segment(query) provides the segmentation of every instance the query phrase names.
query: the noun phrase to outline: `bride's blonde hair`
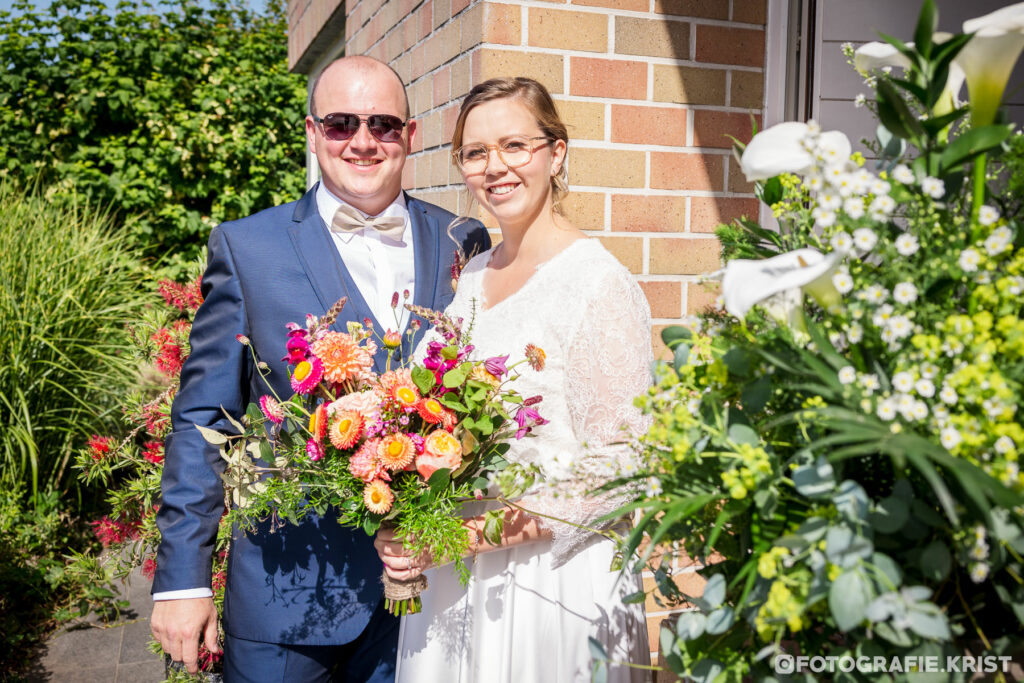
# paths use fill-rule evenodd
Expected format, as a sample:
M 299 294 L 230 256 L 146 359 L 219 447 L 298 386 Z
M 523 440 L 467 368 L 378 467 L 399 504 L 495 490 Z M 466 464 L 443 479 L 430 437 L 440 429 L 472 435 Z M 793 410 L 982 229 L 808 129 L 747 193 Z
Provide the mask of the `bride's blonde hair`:
M 486 102 L 504 98 L 517 99 L 530 111 L 544 135 L 550 138 L 552 142 L 560 140 L 568 146 L 569 138 L 566 125 L 560 119 L 553 100 L 545 87 L 535 80 L 523 77 L 496 78 L 485 81 L 473 87 L 462 103 L 455 126 L 452 142 L 453 153 L 462 146 L 464 127 L 469 113 L 476 107 Z M 552 204 L 555 212 L 562 215 L 561 202 L 568 192 L 567 157 L 563 160 L 558 172 L 551 177 Z

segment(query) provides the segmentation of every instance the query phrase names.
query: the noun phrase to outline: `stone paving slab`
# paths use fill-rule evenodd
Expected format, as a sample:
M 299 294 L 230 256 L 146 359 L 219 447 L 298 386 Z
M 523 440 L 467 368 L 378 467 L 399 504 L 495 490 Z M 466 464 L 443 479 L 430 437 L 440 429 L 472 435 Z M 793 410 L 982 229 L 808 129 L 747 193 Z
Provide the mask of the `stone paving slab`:
M 28 680 L 57 683 L 158 683 L 165 680 L 163 658 L 148 651 L 147 645 L 151 638 L 149 620 L 152 610 L 149 581 L 137 569 L 131 576 L 129 585 L 120 587 L 122 597 L 130 603 L 117 622 L 108 625 L 96 622 L 74 625 L 57 632 L 43 645 L 28 675 Z

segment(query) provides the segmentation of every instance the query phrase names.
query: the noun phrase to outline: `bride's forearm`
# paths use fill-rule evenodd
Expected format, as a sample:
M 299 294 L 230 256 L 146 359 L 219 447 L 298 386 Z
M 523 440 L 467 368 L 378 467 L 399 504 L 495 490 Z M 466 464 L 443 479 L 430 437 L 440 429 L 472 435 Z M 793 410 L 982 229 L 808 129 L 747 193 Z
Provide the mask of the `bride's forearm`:
M 496 545 L 489 542 L 484 535 L 485 518 L 483 515 L 466 519 L 462 524 L 469 531 L 470 544 L 469 557 L 500 549 L 541 540 L 548 540 L 552 538 L 552 532 L 547 528 L 541 525 L 536 518 L 519 509 L 506 509 L 500 544 Z

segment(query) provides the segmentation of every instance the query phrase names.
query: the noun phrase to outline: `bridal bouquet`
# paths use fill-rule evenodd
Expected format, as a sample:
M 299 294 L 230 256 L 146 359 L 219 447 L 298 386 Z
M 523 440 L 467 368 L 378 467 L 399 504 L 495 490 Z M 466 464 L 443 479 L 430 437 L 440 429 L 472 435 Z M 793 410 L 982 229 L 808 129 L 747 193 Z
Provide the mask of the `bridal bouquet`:
M 239 434 L 232 437 L 198 426 L 208 442 L 221 445 L 227 465 L 223 478 L 234 502 L 228 520 L 250 530 L 269 517 L 273 523 L 297 523 L 312 511 L 322 516 L 329 507 L 337 511 L 339 523 L 374 534 L 382 524 L 393 525 L 417 553 L 428 550 L 439 564 L 453 561 L 463 580 L 469 575 L 462 558 L 470 546 L 460 513 L 463 503 L 482 496 L 493 474 L 504 469 L 508 438 L 522 438 L 545 421 L 534 407 L 542 397 L 524 398 L 508 386 L 518 376 L 506 355 L 477 362 L 468 358 L 473 348 L 461 321 L 412 305 L 409 309 L 433 323 L 441 341 L 431 341 L 423 363 L 389 369 L 380 375 L 371 371 L 377 346 L 370 328 L 351 322 L 346 333 L 329 329 L 346 302 L 343 298 L 322 317 L 307 316 L 305 326 L 289 324 L 287 346 L 293 395 L 287 398 L 265 395 L 249 407 L 242 422 L 232 422 Z M 386 605 L 395 615 L 418 612 L 420 592 L 426 588 L 425 577 L 399 583 L 384 574 Z M 525 361 L 539 367 L 542 350 L 528 347 Z M 391 332 L 381 340 L 388 349 L 398 348 L 401 339 Z
M 643 403 L 655 422 L 642 444 L 646 498 L 633 506 L 642 516 L 626 548 L 682 552 L 705 563 L 703 596 L 682 595 L 663 564 L 654 568 L 660 601 L 695 606 L 661 631 L 662 663 L 695 681 L 774 680 L 779 673 L 831 680 L 905 680 L 909 667 L 957 679 L 957 671 L 1006 672 L 1006 660 L 1021 649 L 1024 624 L 1024 476 L 1019 468 L 1024 432 L 1019 408 L 1024 398 L 1024 194 L 1024 136 L 996 118 L 1005 82 L 1024 43 L 1024 3 L 966 23 L 963 35 L 937 35 L 935 7 L 926 1 L 911 44 L 892 38 L 848 52 L 875 92 L 870 105 L 880 121 L 873 163 L 852 150 L 846 135 L 803 123 L 784 123 L 758 133 L 742 151 L 742 167 L 779 223 L 772 230 L 747 220 L 719 228 L 727 266 L 719 273 L 725 310 L 710 310 L 688 327 L 669 328 L 663 336 L 675 356 Z M 832 657 L 832 668 L 809 668 L 793 656 Z M 956 101 L 965 76 L 970 104 Z

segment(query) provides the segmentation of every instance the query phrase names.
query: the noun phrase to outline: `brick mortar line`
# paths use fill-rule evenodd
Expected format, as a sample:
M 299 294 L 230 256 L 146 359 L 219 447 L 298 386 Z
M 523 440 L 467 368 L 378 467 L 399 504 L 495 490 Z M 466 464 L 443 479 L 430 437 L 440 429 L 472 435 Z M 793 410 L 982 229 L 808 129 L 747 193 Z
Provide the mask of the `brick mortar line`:
M 764 68 L 741 65 L 725 64 L 714 62 L 702 62 L 694 60 L 642 55 L 633 55 L 618 53 L 611 54 L 607 53 L 528 45 L 512 45 L 500 43 L 481 42 L 473 48 L 489 48 L 498 51 L 514 52 L 518 54 L 545 54 L 617 61 L 642 62 L 656 65 L 698 67 L 718 70 L 727 69 L 755 73 L 763 73 Z
M 570 137 L 573 147 L 579 149 L 605 149 L 621 151 L 681 152 L 698 153 L 708 156 L 731 155 L 731 149 L 716 147 L 705 147 L 690 145 L 663 145 L 596 140 L 584 138 L 574 138 Z
M 608 192 L 613 194 L 634 196 L 710 198 L 719 199 L 757 199 L 753 193 L 739 193 L 722 191 L 720 192 L 704 190 L 680 190 L 661 188 L 620 188 L 608 186 L 596 186 L 574 185 L 570 187 L 570 191 L 594 193 L 599 192 Z
M 528 8 L 536 8 L 567 12 L 578 12 L 590 14 L 600 14 L 614 16 L 622 16 L 628 18 L 641 18 L 699 25 L 717 26 L 728 28 L 743 28 L 766 31 L 766 25 L 748 22 L 736 21 L 728 19 L 725 20 L 657 12 L 652 9 L 645 11 L 572 4 L 562 5 L 553 4 L 542 0 L 524 0 L 520 2 L 502 2 L 491 0 L 485 0 L 486 4 L 522 6 Z M 847 41 L 832 41 L 841 43 Z

